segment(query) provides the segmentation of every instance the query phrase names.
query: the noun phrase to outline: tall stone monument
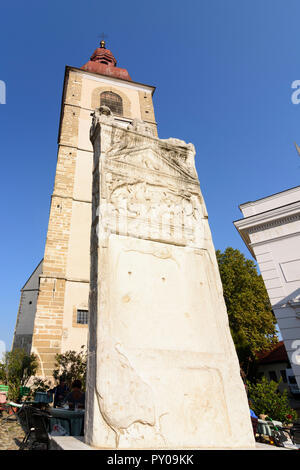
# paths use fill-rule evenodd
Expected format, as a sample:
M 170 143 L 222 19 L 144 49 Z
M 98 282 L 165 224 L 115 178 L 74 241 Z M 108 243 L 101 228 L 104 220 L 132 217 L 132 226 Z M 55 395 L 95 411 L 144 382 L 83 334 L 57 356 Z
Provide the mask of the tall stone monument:
M 153 129 L 144 122 L 136 119 L 126 127 L 117 123 L 109 108 L 103 106 L 94 112 L 91 135 L 94 151 L 91 250 L 89 349 L 85 435 L 86 442 L 94 447 L 115 449 L 238 448 L 254 447 L 254 441 L 247 399 L 234 346 L 230 333 L 219 274 L 204 201 L 201 192 L 194 162 L 195 151 L 194 146 L 177 139 L 160 139 L 153 135 Z

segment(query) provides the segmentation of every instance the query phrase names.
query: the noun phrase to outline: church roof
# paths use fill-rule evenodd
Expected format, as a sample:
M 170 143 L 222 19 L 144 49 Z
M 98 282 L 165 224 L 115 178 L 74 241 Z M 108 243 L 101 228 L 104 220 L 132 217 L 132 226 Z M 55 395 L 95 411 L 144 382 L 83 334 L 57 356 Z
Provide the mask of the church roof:
M 39 276 L 42 272 L 43 259 L 42 259 L 34 270 L 33 272 L 27 280 L 23 287 L 22 286 L 21 291 L 26 290 L 34 290 L 38 289 L 39 280 Z
M 110 50 L 106 49 L 105 45 L 105 41 L 101 41 L 100 46 L 94 52 L 87 63 L 80 68 L 82 69 L 91 72 L 109 76 L 117 78 L 131 81 L 131 77 L 129 75 L 127 70 L 122 68 L 117 67 L 117 62 L 114 56 Z

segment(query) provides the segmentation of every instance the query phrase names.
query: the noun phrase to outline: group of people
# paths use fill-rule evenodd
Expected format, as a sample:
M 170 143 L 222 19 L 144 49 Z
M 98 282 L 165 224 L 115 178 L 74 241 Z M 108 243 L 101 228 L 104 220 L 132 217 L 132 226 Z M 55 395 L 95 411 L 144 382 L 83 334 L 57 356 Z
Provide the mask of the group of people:
M 77 408 L 80 409 L 84 409 L 85 405 L 85 394 L 82 390 L 82 384 L 80 380 L 74 380 L 71 386 L 71 391 L 69 388 L 64 377 L 61 377 L 57 386 L 47 392 L 53 394 L 54 394 L 54 398 L 53 405 L 54 408 L 64 406 L 66 403 L 69 407 L 69 409 L 73 409 Z

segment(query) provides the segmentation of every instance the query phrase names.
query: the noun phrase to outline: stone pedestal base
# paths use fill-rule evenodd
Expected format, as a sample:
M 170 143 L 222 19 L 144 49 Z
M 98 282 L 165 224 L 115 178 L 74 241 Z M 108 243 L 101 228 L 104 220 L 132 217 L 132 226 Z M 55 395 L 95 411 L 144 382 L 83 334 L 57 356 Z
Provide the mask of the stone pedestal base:
M 84 437 L 63 436 L 59 437 L 53 437 L 51 440 L 50 450 L 81 450 L 79 451 L 86 450 L 108 450 L 106 449 L 99 449 L 92 447 L 88 445 L 83 442 Z M 248 447 L 239 448 L 235 449 L 231 449 L 227 447 L 215 449 L 213 450 L 287 450 L 289 449 L 280 448 L 266 444 L 256 443 L 255 447 L 252 446 L 248 448 Z M 196 449 L 199 450 L 211 450 L 213 449 L 204 448 L 202 449 Z M 111 451 L 112 456 L 113 455 L 114 451 Z M 168 450 L 173 450 L 172 448 Z M 117 450 L 117 455 L 119 452 Z

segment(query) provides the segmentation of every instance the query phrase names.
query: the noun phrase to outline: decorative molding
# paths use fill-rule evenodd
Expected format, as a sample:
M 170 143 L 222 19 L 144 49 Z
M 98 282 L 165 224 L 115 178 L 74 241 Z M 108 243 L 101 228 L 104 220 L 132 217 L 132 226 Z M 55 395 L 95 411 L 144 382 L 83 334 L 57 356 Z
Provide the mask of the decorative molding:
M 276 220 L 255 226 L 255 227 L 248 229 L 248 233 L 250 234 L 255 233 L 259 231 L 263 231 L 270 228 L 277 226 L 284 225 L 288 223 L 300 220 L 300 213 L 295 215 L 285 217 L 280 219 L 281 220 Z
M 280 219 L 298 214 L 300 214 L 300 200 L 295 202 L 275 208 L 271 209 L 267 211 L 245 217 L 245 218 L 234 221 L 234 225 L 240 230 L 248 229 L 254 226 L 259 225 L 263 225 L 278 219 Z

